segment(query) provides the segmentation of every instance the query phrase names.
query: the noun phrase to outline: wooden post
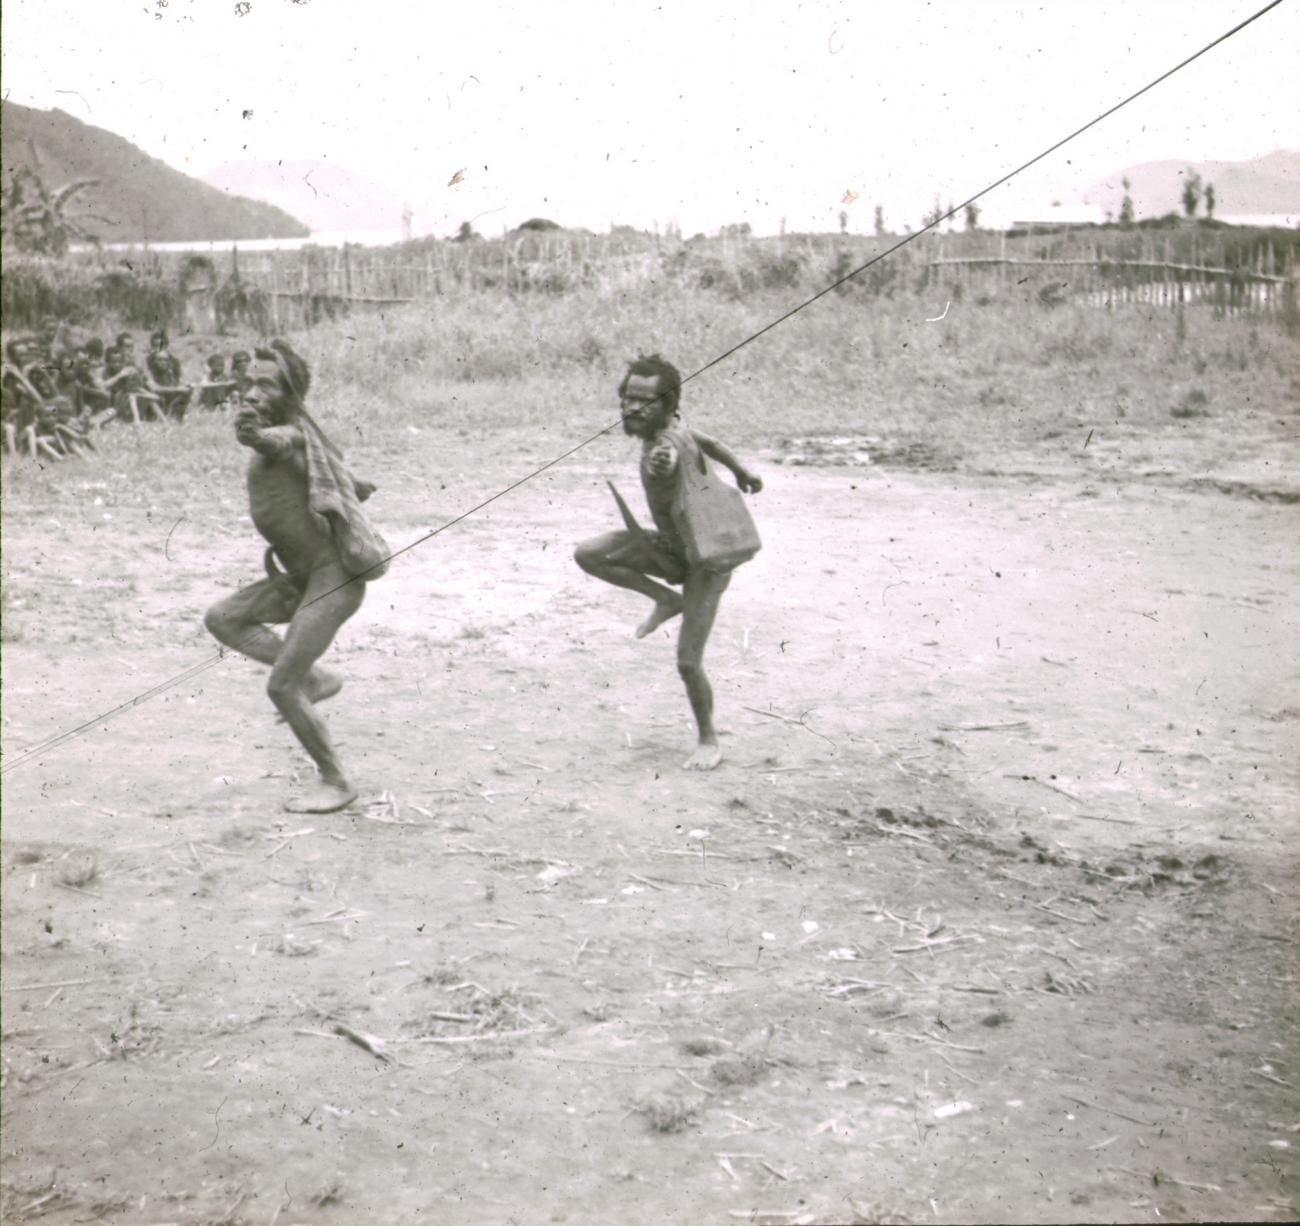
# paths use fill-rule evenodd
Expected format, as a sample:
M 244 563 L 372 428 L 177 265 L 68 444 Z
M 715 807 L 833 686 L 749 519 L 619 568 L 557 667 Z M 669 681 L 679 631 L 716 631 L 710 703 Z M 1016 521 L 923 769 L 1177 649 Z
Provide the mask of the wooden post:
M 301 255 L 300 266 L 300 300 L 302 312 L 302 319 L 304 326 L 310 327 L 311 323 L 310 298 L 310 274 L 311 256 L 309 252 L 303 251 Z
M 270 253 L 271 273 L 271 310 L 272 324 L 275 331 L 280 331 L 280 281 L 279 254 L 278 250 L 274 250 Z

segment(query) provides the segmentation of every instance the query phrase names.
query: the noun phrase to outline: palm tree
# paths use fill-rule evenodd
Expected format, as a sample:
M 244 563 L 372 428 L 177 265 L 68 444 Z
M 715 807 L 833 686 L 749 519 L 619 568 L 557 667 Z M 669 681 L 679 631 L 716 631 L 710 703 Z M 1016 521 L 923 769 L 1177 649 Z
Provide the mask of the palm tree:
M 91 217 L 87 214 L 69 215 L 68 207 L 74 196 L 99 183 L 97 179 L 75 180 L 53 191 L 48 190 L 38 173 L 30 168 L 22 168 L 14 174 L 7 188 L 0 196 L 0 236 L 5 244 L 24 252 L 57 256 L 65 255 L 72 241 L 98 241 L 85 227 L 81 223 Z

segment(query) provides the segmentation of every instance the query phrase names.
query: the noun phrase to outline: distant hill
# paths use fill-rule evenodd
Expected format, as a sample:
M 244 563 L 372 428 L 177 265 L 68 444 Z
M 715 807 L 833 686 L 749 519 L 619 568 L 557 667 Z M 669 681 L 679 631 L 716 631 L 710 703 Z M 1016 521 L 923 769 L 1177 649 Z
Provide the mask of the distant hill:
M 21 168 L 35 168 L 51 190 L 76 179 L 95 178 L 100 183 L 77 196 L 71 212 L 95 216 L 85 227 L 103 241 L 243 240 L 306 236 L 309 230 L 299 220 L 275 206 L 223 193 L 152 158 L 124 138 L 81 121 L 59 110 L 42 111 L 5 101 L 0 109 L 5 179 Z
M 322 160 L 287 160 L 279 162 L 243 160 L 225 163 L 202 177 L 205 183 L 221 191 L 250 197 L 278 206 L 306 222 L 313 232 L 354 233 L 366 231 L 401 231 L 403 203 L 399 193 Z
M 1228 221 L 1233 217 L 1300 216 L 1300 152 L 1282 150 L 1245 162 L 1214 161 L 1200 163 L 1168 160 L 1133 165 L 1091 185 L 1082 195 L 1082 200 L 1118 215 L 1124 192 L 1122 180 L 1127 178 L 1138 219 L 1182 211 L 1181 196 L 1188 168 L 1214 187 L 1216 196 L 1215 216 Z

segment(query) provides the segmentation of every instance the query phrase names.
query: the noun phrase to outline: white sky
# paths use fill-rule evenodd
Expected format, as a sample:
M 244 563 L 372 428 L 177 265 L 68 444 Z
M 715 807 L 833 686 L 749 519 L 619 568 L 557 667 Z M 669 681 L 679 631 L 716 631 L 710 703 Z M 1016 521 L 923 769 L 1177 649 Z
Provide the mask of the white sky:
M 29 106 L 54 107 L 119 134 L 179 169 L 199 175 L 228 160 L 323 158 L 422 203 L 416 227 L 446 233 L 468 217 L 489 235 L 535 214 L 603 231 L 611 222 L 647 227 L 678 222 L 686 235 L 740 220 L 772 233 L 784 217 L 790 229 L 835 229 L 846 189 L 860 194 L 849 210 L 851 229 L 869 231 L 877 202 L 893 225 L 916 224 L 936 193 L 957 203 L 1262 7 L 1264 0 L 928 0 L 526 0 L 381 0 L 249 0 L 242 16 L 234 0 L 3 0 L 3 96 Z M 1289 1 L 985 203 L 990 221 L 1023 202 L 1042 206 L 1134 162 L 1158 159 L 1243 159 L 1300 144 L 1299 0 Z

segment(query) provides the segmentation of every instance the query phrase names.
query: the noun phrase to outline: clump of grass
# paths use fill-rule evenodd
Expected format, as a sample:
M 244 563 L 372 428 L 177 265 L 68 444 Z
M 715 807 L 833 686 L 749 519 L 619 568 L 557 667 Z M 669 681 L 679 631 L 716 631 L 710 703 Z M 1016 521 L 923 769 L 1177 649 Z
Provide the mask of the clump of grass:
M 447 966 L 449 967 L 438 967 L 425 973 L 420 981 L 420 986 L 433 987 L 443 987 L 463 982 L 463 973 L 459 968 Z
M 126 1060 L 132 1056 L 155 1054 L 161 1046 L 163 1035 L 162 1028 L 151 1022 L 143 1021 L 136 1016 L 136 1006 L 132 1006 L 130 1022 L 119 1031 L 110 1031 L 110 1043 L 106 1048 L 100 1043 L 101 1049 L 109 1060 Z
M 981 1020 L 981 1024 L 987 1027 L 996 1028 L 1009 1024 L 1012 1019 L 1010 1014 L 1002 1010 L 998 1010 L 985 1016 Z
M 705 1036 L 687 1038 L 681 1041 L 678 1046 L 684 1053 L 693 1056 L 717 1055 L 725 1051 L 728 1045 L 717 1039 Z
M 309 1198 L 311 1204 L 319 1209 L 332 1204 L 338 1204 L 343 1200 L 344 1192 L 344 1185 L 340 1180 L 335 1179 Z
M 770 1065 L 770 1061 L 762 1053 L 752 1053 L 734 1057 L 725 1057 L 714 1062 L 710 1069 L 711 1077 L 722 1086 L 742 1086 L 754 1084 L 762 1077 Z
M 699 1113 L 699 1104 L 673 1094 L 658 1094 L 645 1097 L 635 1104 L 634 1110 L 644 1117 L 653 1131 L 669 1134 L 681 1131 L 694 1121 Z
M 1170 415 L 1175 418 L 1181 419 L 1205 417 L 1209 416 L 1207 407 L 1208 403 L 1208 396 L 1201 388 L 1193 388 L 1187 392 L 1180 403 L 1171 408 Z

